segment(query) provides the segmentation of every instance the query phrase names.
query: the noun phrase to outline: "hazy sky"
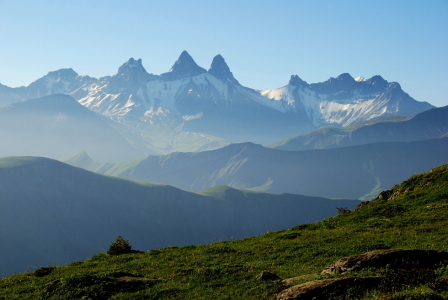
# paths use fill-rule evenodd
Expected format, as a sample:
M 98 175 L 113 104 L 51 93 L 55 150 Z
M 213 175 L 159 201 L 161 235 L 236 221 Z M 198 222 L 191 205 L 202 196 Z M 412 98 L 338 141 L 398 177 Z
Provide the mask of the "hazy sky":
M 437 106 L 448 105 L 448 0 L 387 0 L 363 1 L 277 0 L 174 1 L 130 0 L 123 1 L 103 0 L 88 1 L 34 0 L 0 0 L 0 83 L 12 87 L 26 85 L 52 71 L 62 68 L 72 68 L 81 75 L 98 77 L 115 74 L 120 66 L 131 57 L 142 58 L 144 66 L 149 73 L 159 74 L 168 71 L 183 50 L 187 50 L 199 65 L 208 69 L 214 56 L 220 54 L 225 58 L 236 79 L 245 86 L 257 89 L 272 89 L 286 85 L 291 75 L 296 74 L 309 83 L 320 82 L 347 72 L 354 77 L 380 75 L 387 80 L 399 82 L 404 90 L 417 100 L 429 102 Z

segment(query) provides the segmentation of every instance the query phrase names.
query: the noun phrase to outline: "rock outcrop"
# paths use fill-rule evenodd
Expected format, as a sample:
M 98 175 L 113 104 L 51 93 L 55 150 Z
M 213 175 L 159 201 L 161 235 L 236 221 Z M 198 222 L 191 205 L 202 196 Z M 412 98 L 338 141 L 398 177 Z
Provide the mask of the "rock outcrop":
M 357 255 L 342 258 L 324 269 L 321 274 L 323 276 L 334 274 L 344 274 L 355 271 L 361 270 L 366 267 L 373 268 L 389 267 L 390 271 L 384 276 L 358 277 L 347 277 L 316 280 L 293 286 L 281 291 L 277 296 L 277 300 L 293 300 L 326 299 L 329 294 L 345 294 L 347 290 L 352 289 L 352 291 L 361 295 L 366 291 L 379 288 L 385 291 L 389 291 L 402 288 L 401 286 L 415 285 L 433 281 L 434 269 L 438 268 L 439 264 L 448 262 L 448 252 L 431 250 L 409 249 L 411 250 L 376 250 Z M 281 282 L 285 284 L 290 284 L 299 280 L 306 279 L 308 275 L 291 278 Z M 438 290 L 445 282 L 439 283 L 440 280 L 431 284 Z
M 257 277 L 258 280 L 265 281 L 271 281 L 280 279 L 281 278 L 277 275 L 268 271 L 262 271 Z
M 321 280 L 317 280 L 305 283 L 291 287 L 280 292 L 277 297 L 277 300 L 306 300 L 315 298 L 316 299 L 324 299 L 328 294 L 340 291 L 344 291 L 351 287 L 355 286 L 365 291 L 376 287 L 380 284 L 382 277 L 349 277 L 347 278 L 340 278 Z
M 374 268 L 380 268 L 388 266 L 393 269 L 404 269 L 427 268 L 433 268 L 438 264 L 448 261 L 448 252 L 429 250 L 419 250 L 415 249 L 407 250 L 384 250 L 377 250 L 357 255 L 342 258 L 324 269 L 321 274 L 322 276 L 338 273 L 344 274 L 347 273 L 360 270 L 367 267 Z

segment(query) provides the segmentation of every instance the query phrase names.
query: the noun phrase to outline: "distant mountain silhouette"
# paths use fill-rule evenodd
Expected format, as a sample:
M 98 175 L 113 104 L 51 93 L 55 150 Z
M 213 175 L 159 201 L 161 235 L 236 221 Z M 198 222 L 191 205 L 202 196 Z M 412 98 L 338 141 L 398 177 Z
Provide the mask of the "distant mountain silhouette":
M 324 149 L 350 146 L 381 142 L 406 142 L 420 140 L 432 139 L 442 137 L 448 133 L 448 106 L 438 108 L 434 108 L 418 114 L 409 116 L 395 116 L 360 122 L 343 128 L 327 127 L 320 128 L 312 132 L 277 142 L 268 146 L 276 149 L 293 151 L 315 149 Z
M 0 275 L 32 269 L 37 266 L 58 265 L 88 258 L 101 251 L 105 251 L 119 234 L 132 241 L 133 249 L 144 250 L 176 245 L 206 244 L 215 241 L 259 235 L 268 231 L 286 229 L 301 223 L 313 222 L 337 214 L 336 207 L 354 207 L 360 202 L 349 200 L 334 200 L 296 195 L 276 195 L 219 187 L 206 191 L 202 194 L 184 191 L 170 186 L 130 181 L 94 173 L 45 158 L 27 157 L 0 158 L 0 206 L 6 209 L 0 210 L 1 230 L 0 239 L 5 242 L 0 243 Z
M 232 144 L 223 148 L 196 153 L 174 153 L 162 156 L 152 156 L 119 164 L 111 165 L 88 163 L 76 156 L 62 160 L 64 162 L 106 174 L 135 180 L 165 183 L 187 190 L 196 191 L 219 185 L 227 185 L 237 188 L 243 188 L 275 193 L 291 193 L 334 198 L 361 198 L 370 199 L 374 197 L 382 190 L 387 189 L 414 174 L 426 171 L 436 166 L 448 163 L 448 138 L 441 138 L 423 141 L 378 143 L 331 149 L 302 151 L 285 151 L 273 149 L 250 143 Z

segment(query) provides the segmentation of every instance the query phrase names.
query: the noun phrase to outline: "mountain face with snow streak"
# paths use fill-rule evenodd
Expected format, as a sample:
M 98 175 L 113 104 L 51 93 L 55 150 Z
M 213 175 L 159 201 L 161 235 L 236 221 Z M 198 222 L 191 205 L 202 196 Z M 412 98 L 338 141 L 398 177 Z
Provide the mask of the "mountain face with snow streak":
M 293 111 L 298 109 L 305 110 L 310 121 L 317 127 L 328 125 L 339 126 L 346 126 L 361 121 L 394 115 L 411 115 L 432 108 L 431 104 L 416 101 L 401 89 L 400 85 L 395 82 L 388 82 L 378 75 L 368 79 L 361 77 L 354 79 L 350 74 L 344 73 L 335 78 L 331 78 L 325 82 L 309 84 L 302 80 L 296 75 L 291 77 L 289 84 L 282 88 L 260 92 L 266 97 L 281 104 L 285 109 Z
M 97 82 L 93 84 L 88 95 L 77 100 L 87 108 L 114 119 L 141 122 L 172 128 L 181 127 L 183 131 L 204 133 L 235 141 L 253 140 L 266 143 L 283 131 L 285 137 L 302 128 L 309 130 L 309 122 L 300 117 L 287 119 L 283 112 L 276 109 L 267 104 L 270 100 L 262 96 L 259 92 L 241 85 L 234 77 L 223 57 L 219 54 L 215 57 L 208 71 L 198 66 L 190 55 L 184 50 L 169 72 L 157 76 L 147 73 L 141 64 L 141 60 L 136 61 L 131 59 L 119 68 L 119 72 L 113 76 L 100 78 Z M 127 74 L 125 81 L 122 74 Z
M 62 93 L 70 95 L 87 108 L 124 124 L 131 124 L 138 127 L 180 130 L 184 132 L 197 132 L 226 139 L 233 142 L 250 141 L 260 143 L 268 143 L 310 131 L 323 125 L 344 126 L 360 121 L 392 115 L 414 114 L 434 107 L 425 102 L 418 102 L 402 91 L 400 85 L 394 82 L 389 83 L 380 76 L 375 76 L 369 79 L 359 77 L 355 79 L 350 74 L 344 74 L 320 83 L 308 84 L 296 75 L 292 76 L 288 84 L 281 88 L 261 92 L 241 85 L 234 77 L 223 57 L 217 54 L 208 70 L 201 68 L 187 52 L 183 51 L 167 74 L 155 75 L 148 73 L 143 66 L 141 59 L 136 60 L 132 58 L 119 68 L 117 74 L 96 79 L 86 76 L 80 76 L 71 69 L 63 69 L 49 73 L 28 86 L 13 89 L 0 85 L 0 105 L 56 93 Z

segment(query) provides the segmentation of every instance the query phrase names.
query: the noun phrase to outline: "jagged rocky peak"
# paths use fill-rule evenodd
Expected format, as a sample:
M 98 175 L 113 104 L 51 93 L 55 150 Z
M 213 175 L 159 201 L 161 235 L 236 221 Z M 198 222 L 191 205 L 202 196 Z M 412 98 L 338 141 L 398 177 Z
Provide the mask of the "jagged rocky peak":
M 219 54 L 214 57 L 210 68 L 208 71 L 208 73 L 219 79 L 224 81 L 228 80 L 230 81 L 237 82 L 224 59 L 220 54 Z
M 308 83 L 300 78 L 298 75 L 291 75 L 291 77 L 289 81 L 289 84 L 295 86 L 299 86 L 306 85 L 304 86 L 308 85 Z
M 351 82 L 349 81 L 355 81 L 355 79 L 348 73 L 345 73 L 341 74 L 336 78 L 338 80 Z
M 129 60 L 122 65 L 119 69 L 118 73 L 123 72 L 126 70 L 131 69 L 139 68 L 144 69 L 143 64 L 142 66 L 142 61 L 141 59 L 135 60 L 134 58 L 130 58 Z
M 327 94 L 337 93 L 342 91 L 346 91 L 346 92 L 355 90 L 359 84 L 349 73 L 344 73 L 335 78 L 333 77 L 324 82 L 311 84 L 311 88 L 318 93 Z
M 205 69 L 197 65 L 193 59 L 188 53 L 188 52 L 184 50 L 171 68 L 168 73 L 165 73 L 161 75 L 163 78 L 171 80 L 178 79 L 183 77 L 187 77 L 194 76 L 207 72 Z
M 131 58 L 121 66 L 119 67 L 118 72 L 114 77 L 122 79 L 126 81 L 136 82 L 140 82 L 148 80 L 150 80 L 154 75 L 149 74 L 145 69 L 142 64 L 142 60 L 140 59 L 136 60 L 133 58 Z
M 388 82 L 379 75 L 375 75 L 367 80 L 366 81 L 368 84 L 380 87 L 386 87 L 388 83 Z
M 61 69 L 54 71 L 50 72 L 46 75 L 49 77 L 61 79 L 72 79 L 77 77 L 79 75 L 71 68 L 63 68 L 65 69 Z
M 397 82 L 391 82 L 390 84 L 389 82 L 389 87 L 392 88 L 397 89 L 401 89 L 401 85 Z

